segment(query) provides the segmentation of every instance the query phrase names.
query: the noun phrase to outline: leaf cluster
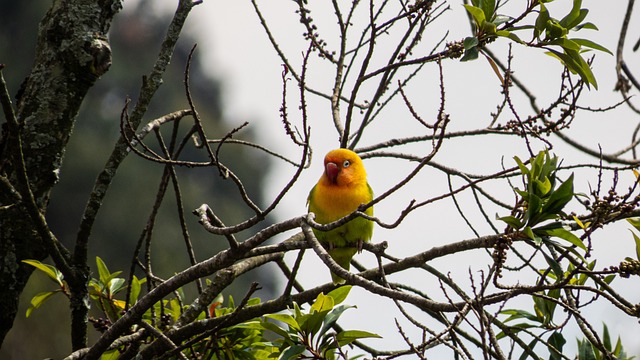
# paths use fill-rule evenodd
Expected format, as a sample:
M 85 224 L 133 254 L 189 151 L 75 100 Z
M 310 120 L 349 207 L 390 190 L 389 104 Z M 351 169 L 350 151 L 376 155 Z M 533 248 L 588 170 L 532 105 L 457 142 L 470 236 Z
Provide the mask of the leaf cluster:
M 586 247 L 581 239 L 572 233 L 559 220 L 568 216 L 562 211 L 575 195 L 573 188 L 573 173 L 564 181 L 560 181 L 556 176 L 558 161 L 557 156 L 551 157 L 547 151 L 542 151 L 535 157 L 530 159 L 528 168 L 518 157 L 513 157 L 520 170 L 525 185 L 524 189 L 514 188 L 515 193 L 519 198 L 519 208 L 522 210 L 515 214 L 498 218 L 514 230 L 519 231 L 528 238 L 540 244 L 543 237 L 558 237 L 586 251 Z
M 298 359 L 310 357 L 316 359 L 335 359 L 337 350 L 342 357 L 346 359 L 345 352 L 340 348 L 357 340 L 364 338 L 381 338 L 377 334 L 360 330 L 345 330 L 333 331 L 334 326 L 344 311 L 356 307 L 342 304 L 349 292 L 352 286 L 342 286 L 326 294 L 320 293 L 310 308 L 308 312 L 303 311 L 298 304 L 294 302 L 289 314 L 276 314 L 266 315 L 261 325 L 264 329 L 272 331 L 280 337 L 272 343 L 279 349 L 278 355 L 274 353 L 273 357 L 280 359 Z M 267 319 L 276 320 L 272 322 Z
M 635 358 L 635 356 L 628 356 L 625 351 L 619 335 L 614 346 L 612 346 L 611 337 L 607 325 L 603 324 L 602 342 L 607 354 L 603 353 L 598 347 L 587 339 L 577 339 L 578 349 L 577 360 L 601 360 L 610 358 L 609 354 L 613 355 L 615 359 L 624 360 L 630 360 Z M 561 358 L 557 356 L 552 359 Z
M 110 272 L 107 266 L 100 257 L 96 257 L 96 263 L 99 274 L 99 279 L 93 278 L 89 281 L 89 293 L 90 297 L 101 311 L 105 313 L 109 319 L 114 320 L 119 318 L 121 313 L 125 308 L 125 301 L 117 299 L 115 295 L 127 288 L 124 278 L 117 277 L 123 271 Z M 31 300 L 30 305 L 26 312 L 26 317 L 30 317 L 34 310 L 38 308 L 42 305 L 54 295 L 58 293 L 62 293 L 69 296 L 69 287 L 61 271 L 54 266 L 43 263 L 37 260 L 23 260 L 23 262 L 34 267 L 50 279 L 60 287 L 56 290 L 43 292 L 35 295 Z M 147 279 L 139 279 L 133 275 L 130 292 L 130 305 L 136 302 L 140 293 L 141 285 L 145 283 Z
M 356 306 L 342 304 L 350 292 L 351 286 L 342 286 L 326 294 L 320 293 L 307 312 L 294 302 L 289 314 L 268 314 L 260 319 L 256 318 L 230 326 L 222 327 L 212 334 L 194 339 L 188 348 L 184 350 L 183 355 L 212 359 L 300 359 L 309 356 L 320 359 L 336 359 L 336 350 L 346 359 L 346 353 L 341 348 L 363 338 L 380 338 L 377 334 L 359 330 L 333 330 L 343 312 Z M 97 257 L 96 261 L 99 277 L 90 280 L 89 285 L 91 298 L 107 319 L 107 326 L 121 317 L 126 307 L 126 302 L 115 297 L 127 287 L 125 279 L 117 277 L 122 271 L 110 272 L 107 266 L 101 258 Z M 174 299 L 164 299 L 157 303 L 144 314 L 143 321 L 156 327 L 158 331 L 166 330 L 171 322 L 176 323 L 188 306 L 183 305 L 184 295 L 179 288 Z M 59 285 L 60 289 L 39 294 L 31 300 L 31 305 L 27 312 L 27 317 L 53 295 L 59 292 L 65 293 L 67 285 L 60 271 L 53 266 L 34 260 L 25 260 L 24 262 L 35 267 Z M 220 293 L 209 307 L 208 314 L 201 312 L 196 319 L 203 320 L 207 317 L 215 318 L 233 314 L 237 309 L 233 297 L 229 296 L 226 306 L 222 306 L 223 298 Z M 130 285 L 129 306 L 134 305 L 138 299 L 142 285 L 147 281 L 134 276 Z M 117 358 L 121 352 L 117 349 L 105 352 L 103 359 Z M 260 298 L 250 298 L 244 306 L 260 305 Z M 265 333 L 275 334 L 275 339 L 269 341 Z M 133 326 L 132 331 L 138 330 L 140 326 Z
M 534 0 L 530 2 L 525 12 L 517 18 L 498 13 L 499 4 L 494 0 L 472 0 L 470 4 L 465 4 L 464 6 L 470 17 L 476 33 L 464 40 L 465 53 L 461 61 L 475 60 L 484 45 L 499 37 L 507 38 L 519 44 L 531 47 L 539 47 L 547 50 L 547 54 L 557 59 L 571 72 L 579 75 L 584 82 L 597 88 L 597 82 L 588 62 L 583 56 L 585 52 L 591 49 L 601 51 L 612 54 L 608 49 L 590 40 L 582 38 L 569 37 L 570 33 L 584 29 L 598 30 L 597 26 L 590 22 L 585 21 L 589 10 L 582 7 L 582 0 L 574 0 L 571 10 L 560 19 L 552 17 L 548 8 L 545 4 L 553 0 Z M 519 24 L 525 19 L 526 15 L 538 13 L 534 23 Z M 531 31 L 531 40 L 527 41 L 522 40 L 521 36 L 524 31 Z
M 549 359 L 558 360 L 565 358 L 563 354 L 563 348 L 567 341 L 561 331 L 562 325 L 553 322 L 558 305 L 567 302 L 561 296 L 561 289 L 554 288 L 547 291 L 541 291 L 532 297 L 534 311 L 530 312 L 522 309 L 506 309 L 499 312 L 507 317 L 502 323 L 509 329 L 497 334 L 497 340 L 507 337 L 507 331 L 512 335 L 521 332 L 529 332 L 534 329 L 541 329 L 550 334 L 545 341 L 542 336 L 535 336 L 526 346 L 532 353 L 535 347 L 541 343 L 546 346 L 549 355 Z M 577 339 L 578 347 L 578 353 L 575 359 L 584 360 L 599 360 L 608 358 L 609 354 L 613 355 L 618 359 L 634 359 L 627 356 L 619 336 L 614 347 L 612 345 L 607 325 L 603 323 L 602 345 L 606 351 L 607 355 L 595 344 L 588 339 Z M 575 285 L 585 285 L 587 278 L 586 274 L 572 278 L 570 282 Z M 610 275 L 603 279 L 607 285 L 612 281 L 615 275 Z M 595 267 L 596 260 L 588 264 L 588 270 L 592 271 Z M 519 359 L 527 359 L 529 354 L 525 351 Z M 572 272 L 573 268 L 570 268 L 566 275 Z M 514 320 L 518 323 L 511 324 Z

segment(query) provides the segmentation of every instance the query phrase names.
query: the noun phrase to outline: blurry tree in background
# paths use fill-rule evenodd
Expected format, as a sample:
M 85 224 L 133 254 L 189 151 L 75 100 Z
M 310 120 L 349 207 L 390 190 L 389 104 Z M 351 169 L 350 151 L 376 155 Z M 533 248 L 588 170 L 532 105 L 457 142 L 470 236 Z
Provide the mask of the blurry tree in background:
M 254 142 L 243 124 L 221 123 L 215 82 L 201 76 L 197 53 L 185 39 L 177 43 L 185 19 L 200 1 L 181 0 L 166 33 L 149 24 L 165 23 L 142 3 L 126 17 L 116 15 L 122 4 L 113 0 L 81 7 L 76 1 L 55 2 L 39 26 L 34 68 L 20 89 L 15 108 L 3 97 L 4 122 L 0 163 L 0 238 L 2 242 L 2 330 L 7 333 L 16 314 L 17 298 L 34 268 L 57 286 L 30 297 L 29 319 L 38 318 L 55 298 L 69 298 L 71 326 L 63 341 L 71 342 L 68 359 L 154 358 L 221 359 L 285 358 L 346 359 L 355 353 L 379 358 L 414 357 L 482 358 L 627 359 L 625 348 L 593 309 L 603 303 L 636 325 L 640 305 L 627 291 L 640 275 L 640 197 L 636 157 L 637 133 L 616 152 L 573 139 L 569 130 L 582 127 L 585 114 L 605 117 L 610 110 L 630 109 L 629 122 L 637 115 L 630 95 L 640 88 L 623 60 L 626 26 L 621 31 L 616 70 L 621 100 L 604 108 L 593 108 L 582 98 L 599 85 L 590 63 L 611 51 L 588 38 L 596 30 L 580 0 L 553 7 L 545 1 L 512 2 L 473 0 L 463 6 L 472 29 L 465 38 L 427 36 L 429 29 L 455 4 L 435 1 L 334 2 L 322 5 L 293 1 L 291 11 L 303 27 L 305 47 L 289 54 L 256 1 L 252 1 L 257 18 L 282 61 L 281 127 L 293 150 L 285 156 L 273 152 L 267 138 Z M 270 225 L 266 220 L 307 168 L 312 151 L 309 121 L 311 102 L 319 99 L 340 146 L 354 149 L 365 159 L 387 159 L 392 186 L 376 190 L 376 199 L 340 221 L 322 226 L 305 214 Z M 338 267 L 312 233 L 312 227 L 329 230 L 363 214 L 368 206 L 384 207 L 393 198 L 406 206 L 391 218 L 370 218 L 389 234 L 412 222 L 425 231 L 413 234 L 421 241 L 437 228 L 466 227 L 474 236 L 436 245 L 401 257 L 391 253 L 385 241 L 364 246 L 378 262 L 368 268 L 354 261 L 354 274 Z M 447 110 L 467 104 L 451 102 L 446 68 L 480 58 L 502 86 L 493 112 L 464 122 Z M 394 349 L 376 346 L 374 332 L 344 329 L 338 318 L 351 307 L 347 296 L 354 287 L 386 300 L 397 312 L 379 311 L 379 328 L 396 326 L 404 344 Z M 494 147 L 511 146 L 527 155 L 495 162 L 494 170 L 478 173 L 438 160 L 463 143 L 465 156 L 478 161 L 472 147 L 479 141 Z M 512 71 L 521 49 L 551 56 L 564 71 L 537 94 Z M 596 243 L 609 240 L 606 225 L 624 223 L 632 232 L 626 240 L 636 252 L 618 251 L 616 264 L 600 265 Z M 329 282 L 306 290 L 298 281 L 300 263 L 316 256 L 348 283 L 340 287 Z M 266 158 L 285 162 L 291 169 L 279 193 L 259 194 Z M 267 279 L 241 283 L 242 275 L 256 268 L 287 283 L 279 293 L 258 292 Z M 437 91 L 427 106 L 413 84 L 429 79 Z M 469 251 L 477 260 L 462 277 L 441 264 L 460 264 Z M 428 172 L 430 188 L 403 193 Z M 90 197 L 85 208 L 69 209 L 72 197 Z M 106 138 L 109 158 L 103 170 L 99 146 Z M 438 219 L 418 216 L 425 208 L 437 208 Z M 571 351 L 569 330 L 579 333 L 577 351 Z M 205 201 L 195 212 L 199 225 L 184 206 Z M 162 48 L 155 59 L 142 43 Z M 66 144 L 78 112 L 77 131 Z M 556 153 L 563 145 L 572 149 L 571 154 Z M 90 324 L 97 330 L 96 338 L 88 338 Z M 322 73 L 323 81 L 313 82 L 313 72 Z M 235 286 L 235 298 L 221 296 Z M 100 173 L 94 184 L 86 174 Z M 631 0 L 624 24 L 633 14 Z M 285 254 L 293 254 L 293 264 L 284 261 Z M 329 16 L 311 16 L 328 8 Z M 469 80 L 485 96 L 486 88 Z M 65 149 L 65 166 L 58 168 Z
M 153 67 L 171 15 L 161 12 L 148 0 L 129 4 L 126 10 L 116 16 L 109 32 L 113 61 L 109 71 L 100 78 L 85 97 L 66 150 L 59 181 L 53 190 L 46 213 L 47 220 L 57 238 L 66 246 L 73 246 L 88 196 L 119 135 L 120 113 L 128 95 L 135 101 L 143 78 Z M 129 270 L 134 250 L 149 217 L 163 169 L 138 158 L 131 158 L 123 163 L 102 205 L 91 234 L 89 264 L 96 275 L 95 255 L 105 259 L 111 269 Z M 14 326 L 0 349 L 0 358 L 58 358 L 70 352 L 69 329 L 69 305 L 62 295 L 53 296 L 40 311 L 26 319 L 24 315 L 33 296 L 53 287 L 45 275 L 38 273 L 32 276 L 24 292 Z M 0 14 L 0 62 L 6 66 L 3 73 L 13 98 L 31 70 L 36 48 L 38 24 L 51 6 L 50 2 L 4 2 Z M 182 191 L 184 205 L 188 210 L 208 199 L 226 204 L 220 215 L 230 221 L 245 218 L 249 211 L 239 203 L 239 198 L 217 172 L 210 169 L 192 169 L 186 172 L 178 167 L 177 172 L 185 181 Z M 174 198 L 167 198 L 159 212 L 155 223 L 153 259 L 156 263 L 158 276 L 168 277 L 190 265 L 176 213 Z M 189 108 L 184 93 L 184 71 L 189 52 L 196 41 L 190 34 L 183 34 L 171 58 L 172 64 L 163 75 L 165 85 L 157 91 L 145 117 L 151 120 L 170 110 Z M 232 127 L 221 120 L 219 85 L 215 79 L 204 74 L 197 56 L 193 63 L 195 75 L 191 78 L 191 89 L 202 120 L 210 133 L 225 133 Z M 243 148 L 235 148 L 222 152 L 223 156 L 244 166 L 233 169 L 244 178 L 247 191 L 257 198 L 261 197 L 263 176 L 255 176 L 269 165 L 267 158 Z M 208 257 L 225 247 L 223 243 L 210 239 L 198 226 L 191 231 L 197 260 Z M 224 293 L 243 294 L 251 279 L 243 279 Z M 272 291 L 273 281 L 256 273 L 266 293 Z M 190 228 L 197 224 L 197 219 L 190 215 L 186 220 Z M 34 338 L 38 338 L 39 347 L 24 347 Z M 244 137 L 251 138 L 253 130 L 249 127 L 241 132 Z M 190 156 L 197 156 L 197 151 L 188 148 L 183 151 Z M 94 308 L 93 318 L 101 314 Z M 26 266 L 25 271 L 30 273 L 33 267 Z M 188 294 L 197 290 L 185 288 Z M 2 200 L 2 206 L 12 203 Z

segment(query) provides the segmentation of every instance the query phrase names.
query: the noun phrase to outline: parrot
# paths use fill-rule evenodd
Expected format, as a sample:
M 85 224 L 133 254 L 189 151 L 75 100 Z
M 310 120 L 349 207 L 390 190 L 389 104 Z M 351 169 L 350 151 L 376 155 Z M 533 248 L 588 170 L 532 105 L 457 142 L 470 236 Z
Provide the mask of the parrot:
M 366 172 L 361 158 L 354 152 L 348 149 L 340 148 L 328 152 L 324 159 L 324 171 L 316 185 L 311 190 L 307 199 L 308 211 L 315 214 L 315 221 L 320 224 L 327 224 L 340 219 L 357 210 L 360 205 L 369 203 L 373 198 L 373 191 L 367 180 Z M 345 224 L 328 231 L 313 229 L 314 235 L 327 249 L 331 257 L 344 269 L 349 270 L 352 257 L 362 251 L 363 242 L 370 242 L 373 232 L 373 221 L 360 217 L 356 217 Z M 341 284 L 346 281 L 332 272 L 332 279 L 335 284 Z M 373 206 L 365 210 L 366 215 L 373 216 Z

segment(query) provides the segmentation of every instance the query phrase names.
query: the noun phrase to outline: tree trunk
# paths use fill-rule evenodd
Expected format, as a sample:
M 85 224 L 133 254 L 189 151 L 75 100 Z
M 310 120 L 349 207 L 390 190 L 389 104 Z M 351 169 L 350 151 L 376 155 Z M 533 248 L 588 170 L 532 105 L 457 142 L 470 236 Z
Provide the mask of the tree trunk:
M 27 259 L 41 260 L 50 255 L 27 209 L 28 193 L 19 190 L 28 188 L 19 182 L 22 157 L 30 189 L 37 207 L 43 215 L 46 211 L 50 192 L 57 181 L 63 155 L 81 104 L 87 92 L 100 76 L 107 71 L 111 63 L 111 50 L 106 36 L 113 18 L 122 7 L 121 0 L 55 0 L 40 24 L 35 59 L 31 73 L 24 82 L 17 96 L 17 109 L 15 113 L 18 127 L 10 126 L 10 109 L 3 103 L 6 119 L 0 144 L 0 176 L 3 181 L 0 192 L 0 345 L 12 326 L 17 312 L 19 297 L 33 269 L 20 261 Z M 74 279 L 88 279 L 87 264 L 72 264 L 70 256 L 65 256 L 76 275 Z M 86 332 L 73 337 L 73 347 L 85 346 Z

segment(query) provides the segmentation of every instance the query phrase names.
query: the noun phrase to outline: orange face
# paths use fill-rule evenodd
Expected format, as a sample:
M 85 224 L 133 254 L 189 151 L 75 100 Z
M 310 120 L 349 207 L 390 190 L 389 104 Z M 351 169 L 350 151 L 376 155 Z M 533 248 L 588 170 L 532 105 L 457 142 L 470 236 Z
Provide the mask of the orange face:
M 330 152 L 325 156 L 324 163 L 325 168 L 324 175 L 329 184 L 341 186 L 348 186 L 354 183 L 366 182 L 366 173 L 360 157 L 352 151 L 345 149 L 338 149 Z

